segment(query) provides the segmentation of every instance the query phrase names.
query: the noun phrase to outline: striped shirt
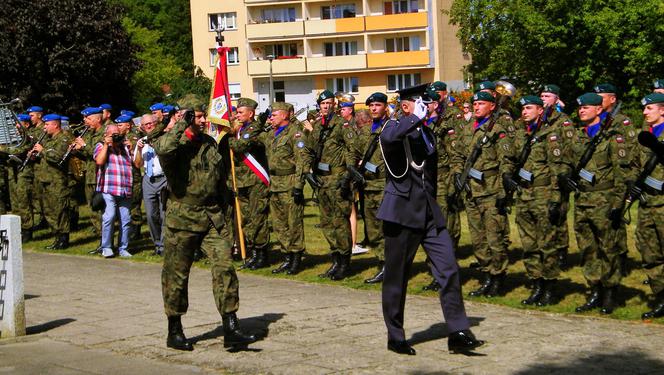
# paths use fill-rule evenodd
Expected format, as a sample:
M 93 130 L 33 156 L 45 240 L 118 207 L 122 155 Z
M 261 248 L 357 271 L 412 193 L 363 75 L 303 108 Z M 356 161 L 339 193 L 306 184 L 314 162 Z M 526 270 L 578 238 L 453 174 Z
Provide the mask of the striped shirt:
M 97 168 L 97 182 L 96 191 L 109 194 L 116 196 L 131 197 L 132 193 L 132 163 L 129 148 L 123 144 L 122 148 L 108 147 L 108 159 L 105 165 Z M 95 160 L 103 146 L 103 143 L 97 143 L 94 150 L 94 156 Z

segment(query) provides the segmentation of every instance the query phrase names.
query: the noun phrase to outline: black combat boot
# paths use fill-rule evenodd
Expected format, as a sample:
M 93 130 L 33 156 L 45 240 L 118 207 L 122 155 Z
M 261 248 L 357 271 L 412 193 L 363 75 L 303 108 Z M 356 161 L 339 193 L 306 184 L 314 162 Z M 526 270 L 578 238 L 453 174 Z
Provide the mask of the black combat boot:
M 79 214 L 78 210 L 74 210 L 71 212 L 70 223 L 70 230 L 73 231 L 78 231 L 79 227 Z
M 60 233 L 56 233 L 54 236 L 54 240 L 52 244 L 47 246 L 46 247 L 47 250 L 50 250 L 57 249 L 58 245 L 61 240 L 60 236 L 62 235 Z
M 552 279 L 553 280 L 543 280 L 543 292 L 542 296 L 537 303 L 537 306 L 541 306 L 539 307 L 555 304 L 555 296 L 554 291 L 556 280 Z
M 642 314 L 642 319 L 647 320 L 645 319 L 649 319 L 658 318 L 664 316 L 664 292 L 661 292 L 657 294 L 655 303 L 656 303 L 654 308 L 650 311 L 646 312 Z
M 566 270 L 568 266 L 568 248 L 564 247 L 566 248 L 558 249 L 557 254 L 557 259 L 558 265 L 561 270 Z
M 437 280 L 434 278 L 432 278 L 432 280 L 429 284 L 422 287 L 422 290 L 427 291 L 439 291 L 441 287 Z
M 22 230 L 21 234 L 22 242 L 27 242 L 32 241 L 33 237 L 33 233 L 31 229 L 24 229 L 26 230 Z
M 375 275 L 368 279 L 364 280 L 365 283 L 370 284 L 381 283 L 384 279 L 384 275 L 385 267 L 384 262 L 381 261 L 379 264 L 379 270 Z
M 331 280 L 338 281 L 343 279 L 347 277 L 350 270 L 350 263 L 351 255 L 350 253 L 346 255 L 338 254 L 339 260 L 339 265 L 335 273 L 330 276 Z
M 257 249 L 257 256 L 255 262 L 248 269 L 255 270 L 263 268 L 264 268 L 269 266 L 268 261 L 268 251 L 266 247 L 262 247 L 264 248 Z
M 61 250 L 65 249 L 69 247 L 69 233 L 63 233 L 65 234 L 60 234 L 58 243 L 51 249 L 56 250 Z
M 332 259 L 332 263 L 328 270 L 323 273 L 318 275 L 321 278 L 330 278 L 337 270 L 339 266 L 339 260 L 340 254 L 335 252 L 334 251 L 331 255 Z
M 299 273 L 300 272 L 301 264 L 303 253 L 305 251 L 298 251 L 300 252 L 291 253 L 292 257 L 290 266 L 286 272 L 289 275 L 295 275 Z
M 491 277 L 492 279 L 491 284 L 488 290 L 486 291 L 485 296 L 488 297 L 493 297 L 500 296 L 502 292 L 501 289 L 504 284 L 504 281 L 506 276 L 503 272 L 503 274 L 493 275 Z
M 242 332 L 239 325 L 239 321 L 235 313 L 223 314 L 222 319 L 224 334 L 224 347 L 227 348 L 232 347 L 245 346 L 252 343 L 257 341 L 257 337 L 254 335 L 250 335 Z
M 476 297 L 485 295 L 488 291 L 492 284 L 493 279 L 490 273 L 486 272 L 484 274 L 484 279 L 481 284 L 479 288 L 469 293 L 470 296 Z
M 533 286 L 531 294 L 528 298 L 521 301 L 521 304 L 526 305 L 533 305 L 539 302 L 542 297 L 543 293 L 543 282 L 544 282 L 541 278 L 533 279 Z
M 188 341 L 183 332 L 180 316 L 173 316 L 168 318 L 168 326 L 167 347 L 172 348 L 178 350 L 189 351 L 193 351 L 193 345 Z
M 239 269 L 244 269 L 249 268 L 249 270 L 255 261 L 256 261 L 257 257 L 257 249 L 254 247 L 253 246 L 250 250 L 251 255 L 247 261 L 241 265 L 240 265 Z
M 612 314 L 615 308 L 615 300 L 617 296 L 617 285 L 612 287 L 604 288 L 604 290 L 602 302 L 602 306 L 600 310 L 600 314 L 607 315 Z
M 272 273 L 275 274 L 282 273 L 289 269 L 293 260 L 293 253 L 291 252 L 287 252 L 289 253 L 286 253 L 284 258 L 284 262 L 275 269 L 272 270 Z
M 628 276 L 630 272 L 627 252 L 626 252 L 619 255 L 619 262 L 620 272 L 623 278 Z
M 596 284 L 591 287 L 591 292 L 585 304 L 577 307 L 575 310 L 578 313 L 589 311 L 598 307 L 602 304 L 602 288 L 600 284 Z

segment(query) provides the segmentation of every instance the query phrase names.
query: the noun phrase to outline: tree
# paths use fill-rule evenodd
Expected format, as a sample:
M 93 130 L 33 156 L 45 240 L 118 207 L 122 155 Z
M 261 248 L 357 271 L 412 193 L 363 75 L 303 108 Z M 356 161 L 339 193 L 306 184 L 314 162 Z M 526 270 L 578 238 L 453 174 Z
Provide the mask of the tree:
M 513 83 L 530 91 L 539 90 L 544 83 L 555 83 L 561 86 L 563 99 L 570 104 L 580 94 L 591 90 L 595 83 L 603 81 L 612 82 L 619 88 L 626 101 L 634 103 L 650 90 L 653 80 L 664 75 L 664 25 L 661 21 L 664 17 L 664 3 L 660 0 L 589 0 L 580 2 L 571 0 L 455 0 L 450 11 L 451 23 L 460 26 L 458 34 L 464 49 L 473 55 L 473 63 L 466 68 L 476 79 L 508 77 Z
M 47 110 L 67 114 L 78 113 L 83 106 L 108 102 L 121 106 L 132 106 L 132 96 L 129 87 L 130 77 L 141 65 L 134 56 L 136 49 L 130 42 L 127 34 L 121 24 L 121 9 L 102 0 L 79 1 L 75 0 L 44 0 L 36 2 L 21 0 L 5 0 L 0 8 L 0 28 L 3 32 L 0 42 L 0 64 L 3 68 L 0 72 L 0 95 L 7 97 L 21 97 L 26 103 L 43 105 Z

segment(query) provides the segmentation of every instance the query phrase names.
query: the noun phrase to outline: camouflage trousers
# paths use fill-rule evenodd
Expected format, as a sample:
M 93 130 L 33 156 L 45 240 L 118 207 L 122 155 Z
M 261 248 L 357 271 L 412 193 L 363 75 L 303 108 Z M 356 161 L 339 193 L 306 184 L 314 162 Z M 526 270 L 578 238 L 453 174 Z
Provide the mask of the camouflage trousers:
M 47 208 L 44 213 L 46 219 L 53 233 L 58 234 L 67 234 L 70 230 L 70 210 L 69 203 L 70 189 L 66 182 L 60 181 L 56 182 L 40 182 L 40 189 L 43 193 L 44 206 Z
M 365 191 L 363 192 L 364 202 L 364 210 L 363 214 L 367 244 L 372 250 L 380 262 L 385 260 L 384 251 L 383 223 L 376 216 L 383 197 L 383 190 L 375 191 Z
M 200 248 L 207 256 L 210 262 L 212 277 L 212 290 L 217 309 L 220 314 L 232 313 L 237 311 L 239 307 L 239 282 L 230 257 L 230 238 L 223 235 L 216 229 L 211 224 L 207 232 L 193 232 L 166 227 L 164 238 L 164 259 L 161 279 L 165 313 L 168 317 L 184 315 L 188 308 L 188 282 L 195 251 Z
M 451 190 L 450 192 L 452 177 L 449 173 L 445 173 L 439 167 L 437 187 L 437 202 L 441 209 L 446 221 L 446 226 L 454 245 L 455 250 L 457 249 L 461 234 L 460 213 L 449 209 L 447 200 L 449 195 L 451 195 Z
M 290 191 L 284 191 L 282 192 L 270 192 L 269 199 L 269 206 L 272 229 L 275 233 L 277 238 L 279 250 L 284 253 L 291 252 L 299 252 L 305 250 L 304 239 L 304 231 L 303 216 L 304 206 L 300 204 L 295 204 Z M 262 226 L 267 227 L 267 222 L 263 222 Z
M 575 229 L 578 246 L 582 257 L 583 270 L 584 276 L 590 286 L 600 284 L 605 287 L 611 287 L 619 285 L 621 280 L 619 253 L 616 243 L 617 231 L 613 230 L 608 216 L 612 197 L 601 192 L 585 193 L 594 195 L 592 201 L 598 205 L 592 207 L 575 205 Z
M 549 222 L 548 215 L 548 199 L 535 199 L 533 200 L 523 201 L 519 200 L 516 206 L 516 222 L 519 232 L 523 248 L 523 260 L 527 275 L 531 279 L 543 278 L 547 280 L 554 280 L 558 278 L 560 274 L 560 270 L 557 259 L 557 252 L 554 239 L 556 232 L 556 227 Z
M 238 189 L 238 196 L 242 217 L 242 227 L 244 234 L 245 243 L 247 248 L 263 248 L 269 244 L 269 227 L 267 223 L 269 207 L 269 189 L 263 182 L 255 185 Z
M 33 178 L 32 176 L 27 177 L 19 173 L 17 175 L 11 176 L 9 180 L 12 212 L 21 217 L 21 228 L 24 230 L 29 230 L 34 226 L 33 211 L 34 185 Z
M 131 213 L 131 224 L 134 226 L 140 226 L 143 221 L 141 206 L 143 201 L 142 186 L 142 178 L 140 174 L 134 172 L 132 176 L 132 193 L 130 215 Z
M 101 212 L 97 212 L 91 211 L 90 216 L 90 220 L 93 227 L 93 231 L 97 234 L 101 234 Z M 94 194 L 96 188 L 96 184 L 85 184 L 85 192 L 86 200 L 91 208 L 92 198 Z
M 320 214 L 320 227 L 330 247 L 331 253 L 339 253 L 343 255 L 350 255 L 352 248 L 352 244 L 350 224 L 349 218 L 351 210 L 351 202 L 341 198 L 339 190 L 332 186 L 327 185 L 318 190 L 318 194 Z
M 567 250 L 569 246 L 569 236 L 567 220 L 568 208 L 569 203 L 564 201 L 561 207 L 561 224 L 558 226 L 554 226 L 555 235 L 553 239 L 554 246 L 556 250 Z
M 504 234 L 505 234 L 508 218 L 504 215 L 500 215 L 496 206 L 496 196 L 485 197 L 470 199 L 466 200 L 466 211 L 468 219 L 471 238 L 475 255 L 480 265 L 480 270 L 495 275 L 502 274 L 506 272 L 508 264 L 508 249 L 506 245 Z
M 650 207 L 639 206 L 638 221 L 636 233 L 636 245 L 642 257 L 643 266 L 644 270 L 648 277 L 651 290 L 656 294 L 664 291 L 664 206 Z

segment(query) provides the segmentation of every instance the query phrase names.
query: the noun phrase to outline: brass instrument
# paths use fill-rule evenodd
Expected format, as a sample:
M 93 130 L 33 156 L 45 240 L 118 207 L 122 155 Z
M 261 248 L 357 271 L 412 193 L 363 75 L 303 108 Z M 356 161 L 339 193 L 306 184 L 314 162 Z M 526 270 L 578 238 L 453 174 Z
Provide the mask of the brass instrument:
M 64 163 L 69 157 L 71 153 L 74 149 L 76 145 L 75 141 L 69 145 L 67 152 L 63 155 L 62 159 L 58 162 L 58 166 L 62 166 Z M 89 129 L 90 128 L 86 126 L 83 130 L 78 136 L 79 137 L 83 137 Z
M 507 98 L 511 98 L 515 96 L 517 91 L 516 87 L 507 81 L 500 80 L 495 82 L 496 88 L 496 92 L 502 96 L 506 97 Z M 505 100 L 507 99 L 502 99 Z

